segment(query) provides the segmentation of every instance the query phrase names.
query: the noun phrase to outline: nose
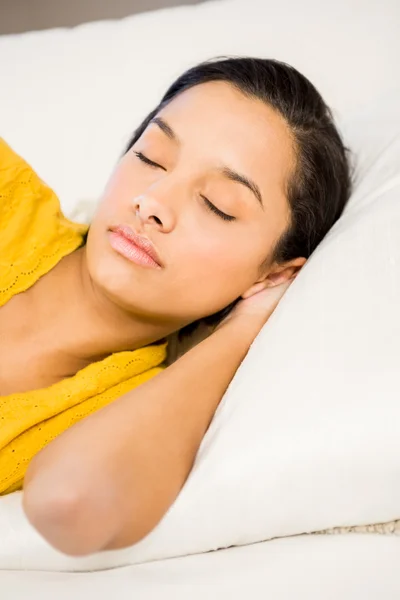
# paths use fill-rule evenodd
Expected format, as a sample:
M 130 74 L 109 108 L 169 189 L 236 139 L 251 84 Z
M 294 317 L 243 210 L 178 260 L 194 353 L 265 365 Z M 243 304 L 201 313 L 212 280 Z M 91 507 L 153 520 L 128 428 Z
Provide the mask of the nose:
M 133 208 L 137 217 L 143 226 L 148 224 L 166 233 L 170 231 L 174 228 L 176 221 L 176 210 L 170 205 L 167 196 L 174 195 L 170 189 L 168 194 L 164 193 L 161 195 L 154 190 L 150 189 L 133 199 Z

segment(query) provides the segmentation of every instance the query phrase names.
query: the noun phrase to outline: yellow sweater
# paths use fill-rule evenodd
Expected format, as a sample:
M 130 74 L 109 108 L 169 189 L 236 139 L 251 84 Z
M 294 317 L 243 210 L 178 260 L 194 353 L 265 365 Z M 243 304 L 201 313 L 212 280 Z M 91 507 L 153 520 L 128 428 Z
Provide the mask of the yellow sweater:
M 79 371 L 75 376 L 59 382 L 47 388 L 0 397 L 0 496 L 21 488 L 28 463 L 35 454 L 54 438 L 79 420 L 107 404 L 162 371 L 165 365 L 167 343 L 159 343 L 133 351 L 116 353 Z M 13 296 L 28 289 L 42 276 L 51 270 L 62 258 L 75 250 L 83 244 L 87 227 L 67 220 L 61 212 L 59 202 L 53 191 L 45 185 L 27 163 L 21 158 L 0 138 L 0 309 Z

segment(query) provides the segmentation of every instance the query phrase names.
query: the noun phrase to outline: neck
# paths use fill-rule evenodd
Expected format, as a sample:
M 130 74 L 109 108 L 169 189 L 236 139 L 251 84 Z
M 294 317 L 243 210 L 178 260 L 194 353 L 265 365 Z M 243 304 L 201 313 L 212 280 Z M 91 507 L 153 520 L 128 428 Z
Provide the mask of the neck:
M 167 323 L 158 323 L 146 321 L 116 305 L 93 284 L 87 268 L 85 247 L 82 247 L 59 262 L 40 282 L 33 297 L 33 304 L 36 326 L 49 334 L 49 341 L 57 352 L 72 361 L 79 362 L 83 364 L 99 360 L 112 353 L 127 350 L 134 350 L 161 340 L 183 325 Z

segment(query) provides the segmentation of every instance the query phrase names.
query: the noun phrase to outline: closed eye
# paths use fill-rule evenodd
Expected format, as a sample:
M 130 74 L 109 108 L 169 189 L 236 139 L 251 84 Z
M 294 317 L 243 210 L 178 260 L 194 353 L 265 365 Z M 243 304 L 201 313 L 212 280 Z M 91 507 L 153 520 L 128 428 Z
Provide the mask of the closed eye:
M 211 211 L 222 219 L 230 222 L 236 220 L 236 218 L 221 211 L 204 196 L 200 195 L 203 200 L 206 207 Z
M 151 160 L 141 152 L 139 151 L 133 151 L 134 154 L 138 157 L 140 161 L 148 165 L 149 166 L 156 168 L 160 168 L 166 171 L 164 167 L 157 163 Z

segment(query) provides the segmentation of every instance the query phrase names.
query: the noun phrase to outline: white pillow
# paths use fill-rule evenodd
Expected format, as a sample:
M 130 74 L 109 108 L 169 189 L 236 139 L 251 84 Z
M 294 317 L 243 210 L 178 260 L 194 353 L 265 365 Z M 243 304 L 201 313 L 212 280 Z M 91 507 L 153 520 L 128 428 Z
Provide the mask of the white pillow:
M 193 470 L 181 493 L 158 527 L 143 541 L 129 549 L 74 560 L 51 549 L 27 523 L 21 509 L 20 493 L 0 499 L 0 568 L 25 569 L 96 569 L 198 552 L 338 526 L 383 522 L 400 518 L 400 409 L 398 386 L 400 359 L 400 236 L 400 124 L 399 95 L 391 74 L 396 72 L 395 19 L 396 5 L 380 13 L 376 2 L 339 1 L 318 13 L 315 2 L 278 6 L 270 1 L 259 4 L 241 0 L 165 11 L 108 24 L 91 25 L 68 32 L 60 31 L 0 39 L 0 57 L 8 47 L 16 75 L 23 74 L 18 86 L 9 64 L 0 65 L 8 96 L 0 95 L 0 115 L 7 115 L 6 138 L 37 167 L 41 161 L 41 175 L 63 195 L 66 206 L 73 210 L 72 196 L 93 197 L 97 196 L 129 126 L 129 104 L 137 100 L 132 129 L 157 101 L 168 79 L 199 58 L 195 42 L 207 39 L 206 55 L 235 52 L 284 58 L 310 76 L 336 110 L 346 141 L 357 156 L 356 189 L 343 215 L 313 255 L 255 341 L 232 382 L 201 445 Z M 146 49 L 162 45 L 167 36 L 175 41 L 164 47 L 156 62 L 155 49 L 143 68 L 132 58 L 132 76 L 127 78 L 132 52 L 142 39 Z M 337 38 L 334 15 L 351 17 L 352 27 L 344 20 L 340 41 L 343 55 L 327 44 Z M 93 58 L 105 59 L 104 93 L 97 89 L 101 70 Z M 357 81 L 351 48 L 354 44 L 363 60 Z M 29 83 L 33 106 L 25 105 L 27 62 L 32 73 Z M 129 90 L 132 79 L 149 88 L 149 95 Z M 181 45 L 190 31 L 194 43 L 181 59 Z M 54 104 L 40 104 L 53 92 Z M 108 123 L 99 118 L 108 112 L 114 116 Z M 75 98 L 77 79 L 84 85 Z M 62 175 L 67 163 L 68 179 Z M 85 157 L 89 166 L 80 167 Z M 23 118 L 26 127 L 18 129 Z M 86 107 L 79 113 L 80 102 Z

